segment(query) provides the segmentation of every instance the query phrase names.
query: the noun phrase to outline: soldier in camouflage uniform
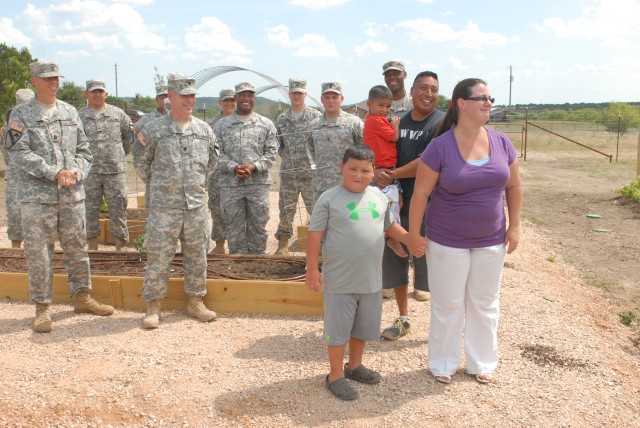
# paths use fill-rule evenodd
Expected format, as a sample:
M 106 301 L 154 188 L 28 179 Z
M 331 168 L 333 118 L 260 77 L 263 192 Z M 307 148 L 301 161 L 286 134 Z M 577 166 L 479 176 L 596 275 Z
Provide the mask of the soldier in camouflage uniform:
M 22 235 L 21 218 L 21 204 L 19 198 L 18 186 L 19 186 L 14 165 L 10 158 L 7 150 L 5 144 L 0 144 L 6 167 L 5 175 L 6 187 L 6 192 L 5 196 L 7 219 L 7 234 L 11 242 L 12 248 L 20 248 L 23 239 Z M 36 94 L 30 89 L 17 89 L 15 96 L 17 105 L 28 101 L 34 98 Z M 5 142 L 7 127 L 3 126 L 0 130 L 0 141 Z M 6 114 L 7 123 L 12 110 L 10 109 Z
M 272 121 L 254 112 L 255 88 L 249 83 L 243 82 L 236 85 L 236 113 L 220 120 L 215 124 L 214 129 L 220 148 L 220 183 L 221 205 L 230 253 L 241 254 L 265 254 L 268 236 L 266 227 L 269 217 L 269 186 L 272 182 L 268 169 L 274 164 L 277 152 L 276 130 Z
M 147 254 L 147 268 L 143 283 L 142 298 L 148 302 L 147 311 L 143 321 L 143 329 L 158 328 L 160 319 L 160 299 L 166 298 L 171 261 L 174 257 L 178 240 L 180 240 L 183 253 L 184 289 L 188 296 L 187 315 L 204 322 L 215 320 L 216 313 L 207 309 L 203 303 L 203 298 L 206 294 L 207 247 L 209 238 L 205 186 L 218 161 L 216 141 L 210 126 L 203 121 L 191 115 L 196 101 L 195 80 L 180 73 L 168 74 L 169 98 L 172 106 L 170 114 L 148 123 L 138 135 L 137 141 L 145 148 L 142 155 L 134 164 L 138 173 L 149 186 L 151 195 L 146 237 L 144 247 Z
M 168 110 L 166 106 L 168 103 L 168 90 L 166 85 L 156 85 L 156 97 L 157 109 L 143 116 L 133 125 L 134 141 L 131 152 L 134 162 L 143 154 L 144 148 L 135 138 L 146 124 L 153 120 L 164 116 L 168 114 Z M 149 190 L 148 185 L 145 188 L 145 206 L 148 206 L 149 202 Z
M 335 82 L 321 84 L 321 101 L 325 109 L 324 115 L 313 120 L 309 125 L 311 136 L 312 147 L 315 164 L 312 181 L 316 199 L 325 191 L 337 185 L 341 182 L 340 164 L 344 153 L 347 147 L 357 144 L 363 144 L 363 131 L 364 125 L 361 119 L 345 112 L 340 108 L 344 99 L 342 95 L 342 84 Z
M 220 202 L 220 189 L 219 184 L 220 174 L 217 167 L 209 180 L 208 187 L 208 205 L 210 209 L 210 213 L 212 222 L 211 239 L 216 242 L 216 246 L 213 250 L 213 254 L 221 255 L 225 254 L 225 231 L 224 222 L 221 211 Z M 218 102 L 222 109 L 219 115 L 215 116 L 208 124 L 213 128 L 216 122 L 222 118 L 231 115 L 235 110 L 235 94 L 234 90 L 228 89 L 222 89 L 219 94 L 219 98 Z
M 51 332 L 51 317 L 49 308 L 52 298 L 53 276 L 53 256 L 55 240 L 60 241 L 68 274 L 68 283 L 71 294 L 74 298 L 74 312 L 79 313 L 91 313 L 104 316 L 113 314 L 113 307 L 99 303 L 90 296 L 91 284 L 89 258 L 84 246 L 86 238 L 85 223 L 84 189 L 82 183 L 88 176 L 92 156 L 89 150 L 89 143 L 78 113 L 74 107 L 56 99 L 60 76 L 57 64 L 51 62 L 39 61 L 30 64 L 30 81 L 36 90 L 36 98 L 14 108 L 11 114 L 5 143 L 16 168 L 21 203 L 24 251 L 29 273 L 30 298 L 36 305 L 36 317 L 32 328 L 37 332 Z
M 90 142 L 90 150 L 93 156 L 93 163 L 88 176 L 84 184 L 86 196 L 85 201 L 87 237 L 89 250 L 97 250 L 97 240 L 100 233 L 99 218 L 103 195 L 108 207 L 111 233 L 115 240 L 116 250 L 120 250 L 127 244 L 129 237 L 127 226 L 127 186 L 125 174 L 126 168 L 125 156 L 131 151 L 133 137 L 131 119 L 122 109 L 105 103 L 107 95 L 106 86 L 104 80 L 87 80 L 84 94 L 88 101 L 88 105 L 81 109 L 79 113 Z
M 279 211 L 279 224 L 275 236 L 279 242 L 275 255 L 288 255 L 288 246 L 293 232 L 292 227 L 298 201 L 301 194 L 310 218 L 315 198 L 312 183 L 312 169 L 315 165 L 311 152 L 311 145 L 308 125 L 314 119 L 322 115 L 319 111 L 306 106 L 305 101 L 307 93 L 305 80 L 301 78 L 290 78 L 289 83 L 289 97 L 292 105 L 289 110 L 279 115 L 275 123 L 278 135 L 279 147 L 278 153 L 281 155 L 280 174 Z
M 391 109 L 389 117 L 394 116 L 402 117 L 413 108 L 412 98 L 409 93 L 405 90 L 404 82 L 407 76 L 404 62 L 397 60 L 392 60 L 387 62 L 382 66 L 385 83 L 392 93 L 393 97 Z

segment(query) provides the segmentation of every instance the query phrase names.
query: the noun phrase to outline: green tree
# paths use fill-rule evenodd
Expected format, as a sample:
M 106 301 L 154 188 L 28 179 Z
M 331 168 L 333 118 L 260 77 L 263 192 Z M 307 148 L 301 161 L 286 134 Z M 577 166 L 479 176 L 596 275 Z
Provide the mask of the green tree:
M 35 61 L 26 47 L 19 50 L 4 43 L 0 43 L 0 110 L 4 118 L 4 113 L 15 105 L 15 94 L 18 89 L 29 87 L 28 81 L 30 76 L 29 67 L 29 63 Z
M 72 105 L 78 109 L 83 108 L 86 104 L 86 98 L 84 95 L 84 89 L 72 82 L 68 81 L 64 81 L 58 91 L 56 97 L 60 100 L 64 101 Z
M 611 102 L 609 107 L 603 110 L 599 123 L 603 124 L 609 132 L 620 132 L 620 135 L 624 135 L 630 127 L 638 127 L 640 124 L 640 112 L 638 108 L 626 103 L 621 103 Z

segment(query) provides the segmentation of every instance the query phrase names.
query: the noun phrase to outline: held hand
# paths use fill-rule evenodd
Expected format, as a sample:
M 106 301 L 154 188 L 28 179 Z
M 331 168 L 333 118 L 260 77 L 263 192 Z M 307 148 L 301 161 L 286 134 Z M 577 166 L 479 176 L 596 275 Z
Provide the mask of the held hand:
M 519 228 L 514 228 L 508 227 L 506 234 L 504 244 L 507 248 L 507 254 L 511 254 L 513 252 L 518 248 L 519 240 Z
M 401 119 L 397 116 L 392 116 L 390 120 L 391 125 L 394 125 L 399 124 L 400 120 Z
M 374 170 L 374 176 L 373 180 L 375 185 L 381 189 L 390 185 L 393 181 L 392 176 L 392 171 L 388 169 L 384 168 L 379 168 Z
M 251 173 L 252 172 L 248 169 L 247 165 L 243 165 L 241 164 L 236 166 L 234 171 L 236 176 L 236 178 L 243 179 L 247 178 Z
M 77 181 L 78 172 L 74 170 L 60 170 L 56 176 L 56 180 L 59 186 L 64 187 L 69 187 L 75 185 Z
M 411 254 L 415 257 L 423 257 L 426 253 L 428 246 L 427 241 L 425 237 L 418 234 L 417 236 L 410 235 L 409 247 Z
M 312 291 L 318 292 L 322 290 L 322 281 L 323 283 L 322 275 L 318 269 L 307 270 L 305 281 L 308 288 Z

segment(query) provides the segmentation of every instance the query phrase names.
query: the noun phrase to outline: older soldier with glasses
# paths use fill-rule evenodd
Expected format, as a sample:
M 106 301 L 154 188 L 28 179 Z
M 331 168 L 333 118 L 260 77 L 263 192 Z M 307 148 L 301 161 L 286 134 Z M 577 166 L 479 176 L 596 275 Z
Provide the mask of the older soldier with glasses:
M 39 61 L 30 64 L 30 81 L 36 90 L 36 98 L 14 108 L 9 119 L 9 127 L 5 143 L 12 160 L 18 169 L 18 177 L 22 207 L 22 223 L 25 252 L 29 273 L 30 298 L 36 305 L 36 317 L 32 329 L 37 332 L 50 332 L 52 323 L 49 306 L 52 300 L 53 276 L 53 256 L 55 240 L 59 240 L 63 252 L 68 274 L 68 285 L 75 302 L 74 309 L 75 313 L 91 313 L 104 316 L 113 314 L 113 307 L 99 303 L 90 296 L 91 284 L 89 258 L 84 246 L 86 240 L 84 192 L 83 181 L 87 178 L 92 160 L 88 140 L 78 113 L 74 107 L 56 99 L 60 77 L 58 65 L 52 62 Z

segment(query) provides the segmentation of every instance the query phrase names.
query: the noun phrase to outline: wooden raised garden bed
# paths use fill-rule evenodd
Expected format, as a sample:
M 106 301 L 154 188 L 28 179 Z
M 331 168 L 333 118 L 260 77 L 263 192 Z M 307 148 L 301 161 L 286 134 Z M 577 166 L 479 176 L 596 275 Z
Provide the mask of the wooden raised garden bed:
M 265 256 L 220 256 L 210 257 L 208 263 L 207 295 L 204 300 L 207 306 L 218 312 L 227 313 L 258 313 L 278 315 L 319 315 L 323 313 L 322 294 L 309 291 L 304 283 L 304 258 Z M 141 296 L 145 263 L 140 261 L 137 253 L 111 252 L 90 252 L 92 271 L 93 297 L 121 309 L 144 310 L 146 305 Z M 29 301 L 28 277 L 22 249 L 0 249 L 0 299 L 15 301 Z M 182 308 L 186 303 L 182 273 L 182 258 L 178 253 L 173 263 L 167 298 L 162 302 L 163 308 Z M 66 270 L 63 265 L 61 254 L 57 253 L 54 267 L 61 272 L 54 275 L 53 301 L 59 303 L 72 303 L 68 290 Z

